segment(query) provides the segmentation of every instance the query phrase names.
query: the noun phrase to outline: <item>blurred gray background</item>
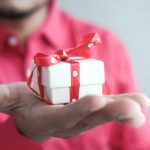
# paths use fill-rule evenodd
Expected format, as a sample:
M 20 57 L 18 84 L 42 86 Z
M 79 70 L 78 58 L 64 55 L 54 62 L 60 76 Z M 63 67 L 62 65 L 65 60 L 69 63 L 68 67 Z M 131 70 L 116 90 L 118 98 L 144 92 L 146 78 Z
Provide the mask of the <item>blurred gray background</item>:
M 132 59 L 136 74 L 142 89 L 142 91 L 150 97 L 150 68 L 149 70 L 150 64 L 150 0 L 58 0 L 59 3 L 62 8 L 72 13 L 73 15 L 86 20 L 91 21 L 97 25 L 101 25 L 106 27 L 117 34 L 128 48 Z

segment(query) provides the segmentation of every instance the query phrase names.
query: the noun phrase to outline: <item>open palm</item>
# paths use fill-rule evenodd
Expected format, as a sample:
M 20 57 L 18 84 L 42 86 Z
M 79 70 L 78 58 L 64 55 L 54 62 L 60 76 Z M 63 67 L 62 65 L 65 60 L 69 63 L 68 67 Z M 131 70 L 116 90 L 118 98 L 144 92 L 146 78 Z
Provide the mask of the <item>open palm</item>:
M 48 105 L 40 101 L 30 90 L 25 83 L 14 83 L 16 84 L 4 85 L 0 85 L 0 111 L 7 113 L 13 116 L 16 121 L 18 129 L 25 135 L 33 139 L 39 140 L 43 140 L 52 137 L 60 137 L 65 138 L 77 136 L 88 130 L 97 126 L 101 124 L 106 123 L 111 121 L 115 121 L 119 122 L 135 127 L 141 126 L 145 121 L 145 115 L 141 112 L 141 108 L 145 108 L 149 106 L 149 101 L 147 97 L 142 94 L 128 94 L 105 96 L 100 97 L 92 95 L 84 97 L 76 102 L 65 105 Z

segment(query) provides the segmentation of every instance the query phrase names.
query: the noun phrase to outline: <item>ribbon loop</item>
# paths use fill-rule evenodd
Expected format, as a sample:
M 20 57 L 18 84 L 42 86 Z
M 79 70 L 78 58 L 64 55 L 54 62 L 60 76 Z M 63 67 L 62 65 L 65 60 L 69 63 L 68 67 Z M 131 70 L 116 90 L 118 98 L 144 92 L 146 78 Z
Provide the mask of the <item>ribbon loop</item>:
M 66 52 L 63 50 L 59 50 L 55 53 L 62 59 L 60 60 L 64 61 L 68 59 L 68 55 L 67 52 Z
M 87 35 L 81 40 L 81 42 L 77 45 L 79 46 L 83 46 L 84 45 L 89 47 L 89 43 L 90 45 L 92 42 L 93 46 L 94 46 L 99 43 L 101 42 L 101 41 L 97 33 L 92 33 Z

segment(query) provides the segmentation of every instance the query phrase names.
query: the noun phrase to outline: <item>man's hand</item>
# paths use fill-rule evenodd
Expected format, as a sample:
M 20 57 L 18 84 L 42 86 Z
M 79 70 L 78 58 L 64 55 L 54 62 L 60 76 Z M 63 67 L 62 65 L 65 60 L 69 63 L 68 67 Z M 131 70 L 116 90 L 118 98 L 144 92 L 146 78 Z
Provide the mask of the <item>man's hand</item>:
M 88 130 L 97 126 L 101 124 L 106 123 L 111 121 L 115 121 L 132 126 L 133 127 L 138 127 L 145 123 L 145 117 L 140 108 L 147 108 L 150 104 L 149 99 L 145 96 L 141 94 L 128 94 L 105 96 L 100 97 L 98 96 L 87 96 L 74 103 L 72 103 L 65 105 L 47 105 L 39 100 L 30 90 L 25 83 L 15 83 L 17 84 L 3 85 L 0 86 L 0 111 L 7 113 L 11 115 L 15 118 L 17 125 L 18 129 L 25 135 L 31 138 L 38 140 L 42 140 L 46 139 L 50 137 L 60 137 L 65 138 L 77 136 Z

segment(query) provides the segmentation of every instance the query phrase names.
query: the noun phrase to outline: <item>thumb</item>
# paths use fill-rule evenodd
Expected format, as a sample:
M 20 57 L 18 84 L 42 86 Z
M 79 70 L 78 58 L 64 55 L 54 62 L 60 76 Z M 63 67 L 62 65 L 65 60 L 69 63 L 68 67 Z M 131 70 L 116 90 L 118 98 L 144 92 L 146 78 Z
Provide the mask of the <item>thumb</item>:
M 8 113 L 9 114 L 12 109 L 15 108 L 15 107 L 17 103 L 17 91 L 14 89 L 16 89 L 14 84 L 8 84 L 10 85 L 6 84 L 1 84 L 0 87 L 0 112 Z

